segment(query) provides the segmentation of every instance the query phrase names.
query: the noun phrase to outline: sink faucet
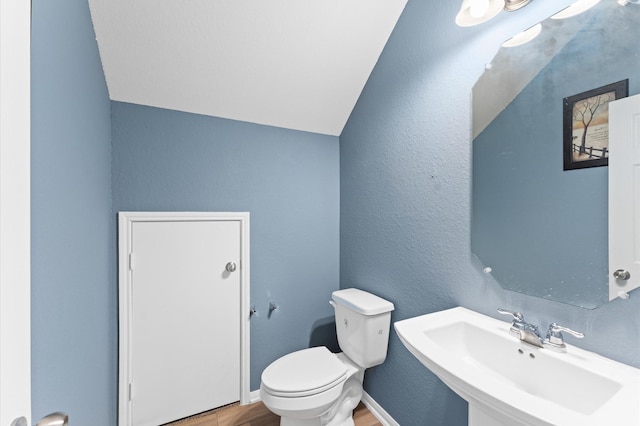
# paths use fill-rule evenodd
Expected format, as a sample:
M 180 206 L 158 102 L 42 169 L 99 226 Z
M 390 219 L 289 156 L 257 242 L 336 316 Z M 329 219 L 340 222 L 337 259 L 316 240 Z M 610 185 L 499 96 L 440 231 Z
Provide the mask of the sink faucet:
M 511 315 L 513 319 L 510 330 L 510 334 L 520 339 L 520 340 L 541 348 L 543 347 L 543 340 L 540 334 L 538 327 L 533 324 L 526 322 L 522 313 L 509 311 L 504 309 L 498 308 L 499 313 L 507 315 Z
M 562 332 L 566 332 L 578 338 L 583 338 L 584 334 L 559 325 L 555 322 L 550 324 L 545 339 L 542 339 L 539 329 L 536 325 L 526 322 L 522 313 L 509 311 L 504 309 L 498 308 L 499 313 L 507 315 L 511 315 L 513 320 L 510 329 L 510 333 L 521 340 L 528 343 L 541 348 L 547 348 L 553 351 L 560 352 L 566 352 L 566 346 L 563 337 Z
M 550 324 L 546 337 L 543 342 L 544 345 L 550 349 L 557 352 L 566 352 L 566 346 L 564 342 L 563 336 L 561 332 L 566 332 L 572 335 L 577 338 L 583 338 L 584 334 L 559 325 L 555 322 Z

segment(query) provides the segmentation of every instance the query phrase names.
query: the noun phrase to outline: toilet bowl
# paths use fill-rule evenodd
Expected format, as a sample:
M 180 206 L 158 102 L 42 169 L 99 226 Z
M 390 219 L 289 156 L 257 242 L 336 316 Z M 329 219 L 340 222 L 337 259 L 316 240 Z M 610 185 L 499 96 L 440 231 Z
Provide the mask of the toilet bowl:
M 329 412 L 344 393 L 345 387 L 359 390 L 358 401 L 351 407 L 344 407 L 343 411 L 353 410 L 359 401 L 362 393 L 361 369 L 350 361 L 343 353 L 337 354 L 332 353 L 325 347 L 315 347 L 291 353 L 275 361 L 263 372 L 260 393 L 263 403 L 273 412 L 282 417 L 281 425 L 319 425 L 328 423 L 322 423 L 321 416 Z M 343 403 L 348 405 L 350 401 L 343 398 Z
M 386 357 L 390 320 L 390 313 L 394 308 L 392 303 L 364 291 L 355 289 L 347 289 L 334 292 L 332 296 L 332 304 L 335 308 L 338 340 L 343 353 L 332 353 L 325 347 L 317 347 L 300 350 L 281 357 L 268 366 L 262 373 L 260 395 L 265 406 L 281 417 L 281 426 L 354 426 L 352 411 L 360 402 L 363 392 L 362 386 L 365 369 L 383 362 Z

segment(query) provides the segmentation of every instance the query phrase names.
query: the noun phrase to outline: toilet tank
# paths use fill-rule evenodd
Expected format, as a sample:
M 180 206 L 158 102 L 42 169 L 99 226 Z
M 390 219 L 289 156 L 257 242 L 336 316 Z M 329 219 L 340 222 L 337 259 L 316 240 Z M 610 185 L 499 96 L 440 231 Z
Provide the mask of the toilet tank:
M 343 353 L 358 365 L 364 368 L 368 368 L 383 363 L 386 357 L 388 345 L 391 312 L 394 308 L 393 303 L 367 292 L 353 288 L 336 291 L 332 293 L 332 300 L 335 311 L 336 327 L 338 342 Z

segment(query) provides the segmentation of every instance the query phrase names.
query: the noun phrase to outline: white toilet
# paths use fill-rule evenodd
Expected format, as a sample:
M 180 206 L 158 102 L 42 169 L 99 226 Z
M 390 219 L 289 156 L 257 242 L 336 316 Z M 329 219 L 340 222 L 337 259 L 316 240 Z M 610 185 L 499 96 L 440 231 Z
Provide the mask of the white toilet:
M 331 304 L 334 306 L 338 341 L 343 353 L 333 354 L 325 347 L 315 347 L 294 352 L 280 358 L 269 365 L 263 372 L 261 378 L 260 396 L 266 407 L 281 417 L 281 426 L 353 426 L 353 409 L 359 404 L 363 391 L 364 369 L 381 364 L 385 360 L 387 352 L 391 311 L 395 308 L 392 303 L 370 293 L 353 288 L 333 292 Z

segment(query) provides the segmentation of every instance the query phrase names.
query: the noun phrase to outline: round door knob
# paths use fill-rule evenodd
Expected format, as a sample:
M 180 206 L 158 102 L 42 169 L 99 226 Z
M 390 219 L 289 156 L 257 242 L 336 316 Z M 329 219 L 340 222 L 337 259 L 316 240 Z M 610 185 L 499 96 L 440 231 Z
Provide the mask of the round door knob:
M 236 268 L 236 264 L 233 262 L 228 262 L 225 267 L 226 271 L 231 272 L 235 272 L 237 267 Z
M 631 274 L 627 271 L 622 269 L 618 269 L 613 273 L 613 277 L 616 279 L 621 280 L 626 280 L 630 279 Z

